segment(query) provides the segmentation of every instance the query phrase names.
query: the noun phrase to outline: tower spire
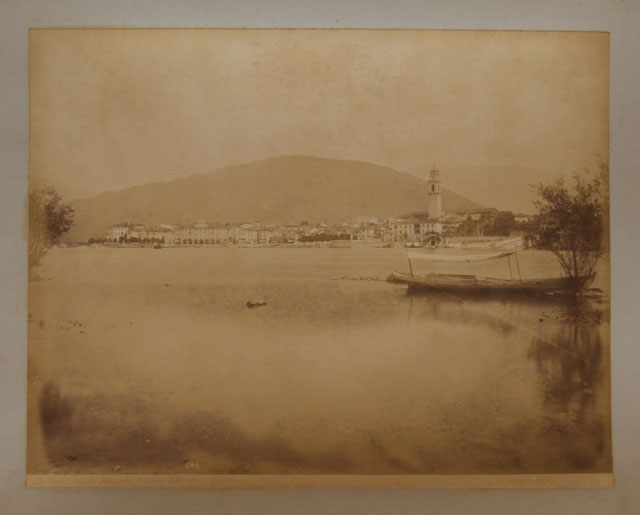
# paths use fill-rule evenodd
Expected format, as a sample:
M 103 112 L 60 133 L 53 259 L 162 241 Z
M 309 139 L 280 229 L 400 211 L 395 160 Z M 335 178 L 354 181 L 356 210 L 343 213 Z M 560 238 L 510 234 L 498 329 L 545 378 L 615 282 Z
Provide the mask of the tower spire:
M 428 182 L 428 208 L 429 218 L 434 219 L 439 219 L 442 215 L 442 199 L 440 174 L 436 167 L 435 160 L 433 168 L 430 172 Z

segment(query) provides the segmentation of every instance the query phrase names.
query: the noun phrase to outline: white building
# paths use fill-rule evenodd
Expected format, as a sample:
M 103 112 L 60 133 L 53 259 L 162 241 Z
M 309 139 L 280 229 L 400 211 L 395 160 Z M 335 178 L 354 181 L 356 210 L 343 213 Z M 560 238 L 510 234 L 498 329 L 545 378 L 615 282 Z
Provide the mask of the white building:
M 122 237 L 127 237 L 131 227 L 130 224 L 120 223 L 122 224 L 117 224 L 110 226 L 106 234 L 106 238 L 111 241 L 118 241 Z

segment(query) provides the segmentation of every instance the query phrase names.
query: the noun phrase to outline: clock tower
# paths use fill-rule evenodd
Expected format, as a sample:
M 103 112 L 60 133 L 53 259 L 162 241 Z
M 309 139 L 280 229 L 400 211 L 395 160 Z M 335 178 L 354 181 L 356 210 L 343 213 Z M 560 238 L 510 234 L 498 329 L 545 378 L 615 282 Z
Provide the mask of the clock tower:
M 439 219 L 442 215 L 442 198 L 440 172 L 434 167 L 430 172 L 428 183 L 428 214 L 430 219 Z

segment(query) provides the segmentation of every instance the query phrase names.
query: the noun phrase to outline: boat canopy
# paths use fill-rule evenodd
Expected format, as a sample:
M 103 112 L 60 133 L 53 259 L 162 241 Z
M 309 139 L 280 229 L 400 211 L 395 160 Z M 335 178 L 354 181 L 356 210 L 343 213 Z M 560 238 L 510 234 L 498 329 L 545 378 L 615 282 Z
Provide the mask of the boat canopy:
M 513 251 L 507 252 L 476 254 L 443 254 L 408 251 L 408 255 L 409 259 L 422 259 L 426 260 L 449 261 L 467 262 L 470 261 L 479 261 L 503 258 L 515 254 Z

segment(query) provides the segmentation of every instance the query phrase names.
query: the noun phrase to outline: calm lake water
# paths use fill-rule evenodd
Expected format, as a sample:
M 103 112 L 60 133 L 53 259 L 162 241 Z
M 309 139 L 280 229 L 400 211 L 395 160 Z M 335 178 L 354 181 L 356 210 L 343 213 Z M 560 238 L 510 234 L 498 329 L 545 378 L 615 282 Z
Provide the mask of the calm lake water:
M 405 287 L 383 281 L 390 272 L 409 270 L 404 249 L 360 248 L 186 248 L 164 249 L 85 247 L 50 251 L 39 270 L 40 280 L 30 282 L 29 363 L 29 472 L 348 473 L 521 473 L 611 471 L 608 303 L 601 300 L 576 302 L 550 299 L 486 299 L 407 294 Z M 536 251 L 522 251 L 518 258 L 523 278 L 559 275 L 555 257 Z M 502 260 L 473 264 L 478 275 L 510 276 L 506 262 Z M 426 263 L 415 266 L 413 272 L 442 271 L 469 273 L 468 265 L 454 263 L 438 268 Z M 265 298 L 268 305 L 248 310 L 247 299 Z

